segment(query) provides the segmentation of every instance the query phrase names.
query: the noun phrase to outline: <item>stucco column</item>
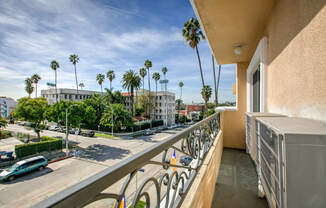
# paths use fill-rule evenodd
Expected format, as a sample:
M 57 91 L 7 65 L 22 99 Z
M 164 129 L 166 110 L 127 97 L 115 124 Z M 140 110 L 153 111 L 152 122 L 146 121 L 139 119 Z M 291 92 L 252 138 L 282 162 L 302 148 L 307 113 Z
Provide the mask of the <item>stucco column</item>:
M 233 111 L 226 111 L 222 113 L 222 128 L 224 140 L 224 147 L 227 147 L 241 149 L 246 149 L 245 142 L 245 123 L 246 101 L 246 73 L 249 63 L 247 62 L 238 62 L 236 69 L 236 99 L 237 109 Z

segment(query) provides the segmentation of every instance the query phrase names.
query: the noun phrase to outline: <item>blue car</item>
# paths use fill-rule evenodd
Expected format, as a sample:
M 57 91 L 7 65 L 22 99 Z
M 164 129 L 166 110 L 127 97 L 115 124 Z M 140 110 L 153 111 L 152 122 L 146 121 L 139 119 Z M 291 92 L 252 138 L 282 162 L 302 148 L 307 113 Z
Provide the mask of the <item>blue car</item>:
M 186 166 L 187 166 L 192 162 L 193 158 L 186 156 L 181 156 L 180 159 L 180 163 Z
M 41 156 L 36 156 L 38 157 L 34 157 L 24 160 L 18 162 L 9 168 L 5 170 L 0 173 L 0 181 L 4 181 L 8 180 L 10 181 L 14 180 L 17 176 L 31 172 L 37 169 L 42 170 L 49 164 L 47 164 L 48 160 L 45 157 Z

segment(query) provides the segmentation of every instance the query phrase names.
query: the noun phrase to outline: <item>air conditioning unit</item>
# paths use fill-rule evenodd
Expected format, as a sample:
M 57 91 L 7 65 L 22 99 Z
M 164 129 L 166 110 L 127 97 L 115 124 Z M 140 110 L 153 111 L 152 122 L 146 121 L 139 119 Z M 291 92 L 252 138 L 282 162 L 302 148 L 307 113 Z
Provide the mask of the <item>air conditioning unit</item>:
M 255 163 L 257 167 L 258 162 L 257 164 L 257 145 L 260 145 L 256 142 L 258 142 L 256 138 L 256 118 L 261 117 L 283 117 L 284 115 L 277 114 L 265 112 L 247 112 L 246 115 L 246 150 L 247 152 Z
M 270 207 L 285 208 L 322 207 L 326 207 L 326 122 L 323 122 L 309 119 L 290 117 L 260 117 L 256 119 L 257 126 L 256 131 L 260 146 L 258 150 L 260 161 L 258 175 Z

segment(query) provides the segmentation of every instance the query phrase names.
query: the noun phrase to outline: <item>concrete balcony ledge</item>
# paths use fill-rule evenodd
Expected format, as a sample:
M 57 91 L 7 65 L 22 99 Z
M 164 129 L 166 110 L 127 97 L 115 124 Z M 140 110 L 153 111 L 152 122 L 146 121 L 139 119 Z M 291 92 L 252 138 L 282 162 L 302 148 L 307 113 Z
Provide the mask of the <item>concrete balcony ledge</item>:
M 216 107 L 215 110 L 217 112 L 232 111 L 238 111 L 238 107 L 236 106 L 227 106 L 223 107 Z
M 220 130 L 215 140 L 213 145 L 207 154 L 207 155 L 193 182 L 191 187 L 188 192 L 186 197 L 183 202 L 181 206 L 182 207 L 190 208 L 195 207 L 210 207 L 213 199 L 215 189 L 215 185 L 218 174 L 221 161 L 222 154 L 223 148 L 223 132 Z

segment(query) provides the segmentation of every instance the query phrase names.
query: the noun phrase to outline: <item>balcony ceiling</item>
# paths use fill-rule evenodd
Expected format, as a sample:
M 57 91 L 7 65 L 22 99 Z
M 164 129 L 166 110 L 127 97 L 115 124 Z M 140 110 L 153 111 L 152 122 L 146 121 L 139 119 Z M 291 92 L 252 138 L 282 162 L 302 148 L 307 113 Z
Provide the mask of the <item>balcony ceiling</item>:
M 219 64 L 226 64 L 246 61 L 250 61 L 252 56 L 261 37 L 275 1 L 278 0 L 190 0 L 197 16 L 200 20 L 212 50 Z M 234 53 L 234 47 L 239 44 L 243 44 L 242 52 L 239 56 Z

